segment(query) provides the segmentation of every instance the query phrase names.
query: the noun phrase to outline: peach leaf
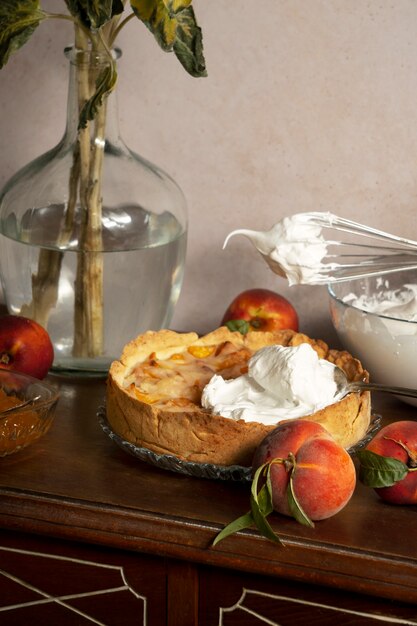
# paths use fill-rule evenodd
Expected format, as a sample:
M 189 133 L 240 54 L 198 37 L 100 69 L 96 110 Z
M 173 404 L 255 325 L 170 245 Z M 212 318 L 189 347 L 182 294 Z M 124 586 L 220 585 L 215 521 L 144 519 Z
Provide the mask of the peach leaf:
M 409 470 L 406 464 L 399 460 L 392 457 L 386 457 L 375 453 L 369 450 L 363 450 L 356 453 L 360 463 L 359 472 L 359 480 L 366 486 L 376 488 L 387 487 L 391 486 L 405 478 Z
M 254 525 L 255 522 L 250 511 L 246 513 L 227 525 L 215 538 L 212 545 L 214 546 L 224 539 L 230 535 Z
M 314 527 L 314 523 L 308 516 L 303 509 L 295 493 L 293 477 L 296 470 L 296 463 L 294 455 L 290 452 L 289 457 L 291 464 L 289 480 L 287 488 L 287 499 L 289 510 L 292 516 L 301 524 L 310 527 Z

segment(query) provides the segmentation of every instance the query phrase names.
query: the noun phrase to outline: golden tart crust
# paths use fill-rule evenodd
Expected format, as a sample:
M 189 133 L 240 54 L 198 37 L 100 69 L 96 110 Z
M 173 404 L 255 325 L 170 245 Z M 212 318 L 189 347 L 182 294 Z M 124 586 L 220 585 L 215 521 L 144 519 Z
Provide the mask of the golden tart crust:
M 112 429 L 121 437 L 139 447 L 144 447 L 159 454 L 170 454 L 187 461 L 225 465 L 236 465 L 250 466 L 255 449 L 261 441 L 275 426 L 252 422 L 237 421 L 212 414 L 200 405 L 202 389 L 215 372 L 227 378 L 235 377 L 247 371 L 247 361 L 254 352 L 264 346 L 275 344 L 290 346 L 309 343 L 319 355 L 342 368 L 350 380 L 368 380 L 369 376 L 359 361 L 345 351 L 330 350 L 324 341 L 311 339 L 305 335 L 289 330 L 270 332 L 250 332 L 245 335 L 221 327 L 201 338 L 195 333 L 178 333 L 168 330 L 146 332 L 126 345 L 120 359 L 112 363 L 107 383 L 106 402 L 107 418 Z M 370 422 L 370 392 L 350 394 L 340 401 L 317 412 L 299 419 L 308 419 L 321 423 L 343 447 L 348 448 L 364 437 Z

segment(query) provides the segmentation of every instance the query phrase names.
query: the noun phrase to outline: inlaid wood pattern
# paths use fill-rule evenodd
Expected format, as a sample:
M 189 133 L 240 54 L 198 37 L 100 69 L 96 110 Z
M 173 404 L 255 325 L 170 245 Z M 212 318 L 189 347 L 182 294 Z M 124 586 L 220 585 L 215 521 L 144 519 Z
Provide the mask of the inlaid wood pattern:
M 244 588 L 237 603 L 230 607 L 220 607 L 218 626 L 242 626 L 250 624 L 254 626 L 264 624 L 271 626 L 292 626 L 300 620 L 310 626 L 334 626 L 337 622 L 337 626 L 382 626 L 393 625 L 413 626 L 417 625 L 417 620 L 398 618 L 391 615 L 379 615 L 368 612 L 328 605 L 317 602 L 282 596 Z
M 44 626 L 96 624 L 102 626 L 159 626 L 166 623 L 166 587 L 167 569 L 165 560 L 137 554 L 80 544 L 11 533 L 0 532 L 0 625 L 26 626 L 31 623 Z
M 344 590 L 291 582 L 285 578 L 277 579 L 218 569 L 200 568 L 200 619 L 199 626 L 293 626 L 401 626 L 417 626 L 417 608 L 407 603 L 387 601 L 383 598 L 372 597 L 355 593 L 349 593 Z
M 41 623 L 41 616 L 48 615 L 48 619 L 56 619 L 57 624 L 70 624 L 77 617 L 77 623 L 90 622 L 102 626 L 121 623 L 118 621 L 109 620 L 108 605 L 112 605 L 112 613 L 118 605 L 120 616 L 124 613 L 138 616 L 132 624 L 148 626 L 147 609 L 147 599 L 131 587 L 126 579 L 123 567 L 40 553 L 0 546 L 1 567 L 0 572 L 0 619 L 10 623 L 15 619 L 19 620 L 23 623 L 27 617 L 27 623 L 33 620 L 37 623 Z

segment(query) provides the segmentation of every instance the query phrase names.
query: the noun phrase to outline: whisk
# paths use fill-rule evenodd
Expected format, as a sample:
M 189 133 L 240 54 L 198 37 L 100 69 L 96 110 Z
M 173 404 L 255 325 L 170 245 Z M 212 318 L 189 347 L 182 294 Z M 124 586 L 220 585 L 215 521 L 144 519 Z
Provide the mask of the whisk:
M 329 284 L 369 276 L 378 276 L 400 271 L 417 269 L 417 241 L 401 237 L 325 212 L 305 212 L 286 217 L 268 231 L 253 231 L 245 229 L 236 230 L 229 234 L 224 243 L 225 248 L 230 237 L 236 234 L 241 234 L 249 238 L 275 273 L 287 277 L 290 284 Z M 325 239 L 323 231 L 333 231 L 333 239 Z

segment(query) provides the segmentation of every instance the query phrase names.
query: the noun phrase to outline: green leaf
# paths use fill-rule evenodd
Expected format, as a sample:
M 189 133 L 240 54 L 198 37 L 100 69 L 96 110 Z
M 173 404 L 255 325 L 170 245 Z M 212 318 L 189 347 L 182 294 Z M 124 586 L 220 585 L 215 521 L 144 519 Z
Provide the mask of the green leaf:
M 238 518 L 226 526 L 216 537 L 213 542 L 213 546 L 226 537 L 238 531 L 251 526 L 255 524 L 261 534 L 266 538 L 275 543 L 282 544 L 282 542 L 273 530 L 266 518 L 273 511 L 272 494 L 270 474 L 271 463 L 265 463 L 256 470 L 251 487 L 251 496 L 250 498 L 251 510 L 244 515 Z M 266 474 L 266 481 L 258 491 L 258 484 L 263 474 Z M 275 458 L 275 462 L 279 461 Z
M 272 494 L 270 479 L 270 463 L 265 463 L 256 470 L 252 483 L 251 490 L 251 513 L 257 527 L 261 534 L 270 540 L 276 543 L 281 543 L 279 538 L 272 529 L 265 518 L 273 511 Z M 266 483 L 258 491 L 258 484 L 261 476 L 266 473 Z
M 91 25 L 88 15 L 87 6 L 87 0 L 65 0 L 68 10 L 72 16 L 78 19 L 83 25 L 89 29 Z
M 265 463 L 260 466 L 257 469 L 254 474 L 251 486 L 251 497 L 255 500 L 253 501 L 258 502 L 258 484 L 262 474 L 266 473 L 266 469 L 268 464 L 266 463 Z
M 87 13 L 93 28 L 98 29 L 112 19 L 116 15 L 120 14 L 124 11 L 124 6 L 121 0 L 87 0 Z
M 122 13 L 123 13 L 124 9 L 124 5 L 122 1 L 123 0 L 113 0 L 112 13 L 112 17 L 113 17 Z
M 113 18 L 114 16 L 123 12 L 124 8 L 122 0 L 65 0 L 67 6 L 70 13 L 75 17 L 80 20 L 81 23 L 89 29 L 98 29 Z
M 267 487 L 265 483 L 258 492 L 256 500 L 254 498 L 254 503 L 263 517 L 267 517 L 273 511 L 273 507 L 271 494 Z
M 167 8 L 171 14 L 173 14 L 177 13 L 190 6 L 192 2 L 192 0 L 164 0 L 164 3 Z
M 194 77 L 202 77 L 207 76 L 205 61 L 203 50 L 202 32 L 197 24 L 192 6 L 183 10 L 178 13 L 178 19 L 177 36 L 174 45 L 174 52 L 180 62 L 188 73 Z
M 130 0 L 132 9 L 135 14 L 147 27 L 152 33 L 163 50 L 169 52 L 174 51 L 178 59 L 188 73 L 195 77 L 206 76 L 205 60 L 203 53 L 202 33 L 196 22 L 195 14 L 191 5 L 191 0 Z
M 94 119 L 100 106 L 102 105 L 104 97 L 108 95 L 113 89 L 117 80 L 117 74 L 114 62 L 109 61 L 109 65 L 105 67 L 98 77 L 96 85 L 96 91 L 92 97 L 86 102 L 81 111 L 79 122 L 79 128 L 85 128 L 88 122 Z
M 263 499 L 261 494 L 261 508 L 259 505 L 259 501 L 255 501 L 255 499 L 251 496 L 251 510 L 252 516 L 259 531 L 264 537 L 270 540 L 275 543 L 281 544 L 279 537 L 275 533 L 266 519 L 266 517 L 262 509 Z M 260 494 L 265 493 L 267 490 L 264 484 L 261 490 Z
M 238 331 L 239 332 L 243 335 L 247 334 L 249 332 L 250 328 L 249 322 L 245 320 L 241 320 L 237 319 L 238 320 L 231 320 L 227 322 L 226 322 L 225 326 L 232 332 Z
M 300 523 L 306 526 L 310 527 L 314 527 L 314 523 L 307 515 L 304 511 L 295 494 L 293 480 L 293 470 L 291 470 L 289 482 L 287 488 L 287 500 L 290 512 L 293 517 Z
M 42 20 L 46 19 L 46 15 L 39 7 L 39 0 L 0 0 L 0 69 L 6 64 L 12 54 L 22 47 L 29 39 Z
M 131 6 L 133 11 L 138 18 L 143 22 L 148 25 L 150 22 L 153 14 L 156 9 L 156 5 L 159 0 L 131 0 Z
M 163 50 L 168 52 L 172 50 L 176 37 L 177 23 L 177 19 L 175 15 L 170 13 L 163 0 L 131 0 L 131 6 L 134 13 L 147 27 L 152 33 Z
M 227 525 L 215 538 L 212 545 L 214 546 L 218 544 L 222 540 L 228 536 L 251 526 L 255 523 L 253 518 L 251 512 L 247 512 L 246 514 L 238 518 L 232 522 Z
M 359 478 L 364 485 L 374 488 L 386 487 L 391 486 L 403 479 L 407 475 L 409 470 L 406 464 L 399 460 L 391 457 L 385 457 L 377 454 L 369 450 L 363 450 L 356 453 L 360 463 L 359 474 Z

